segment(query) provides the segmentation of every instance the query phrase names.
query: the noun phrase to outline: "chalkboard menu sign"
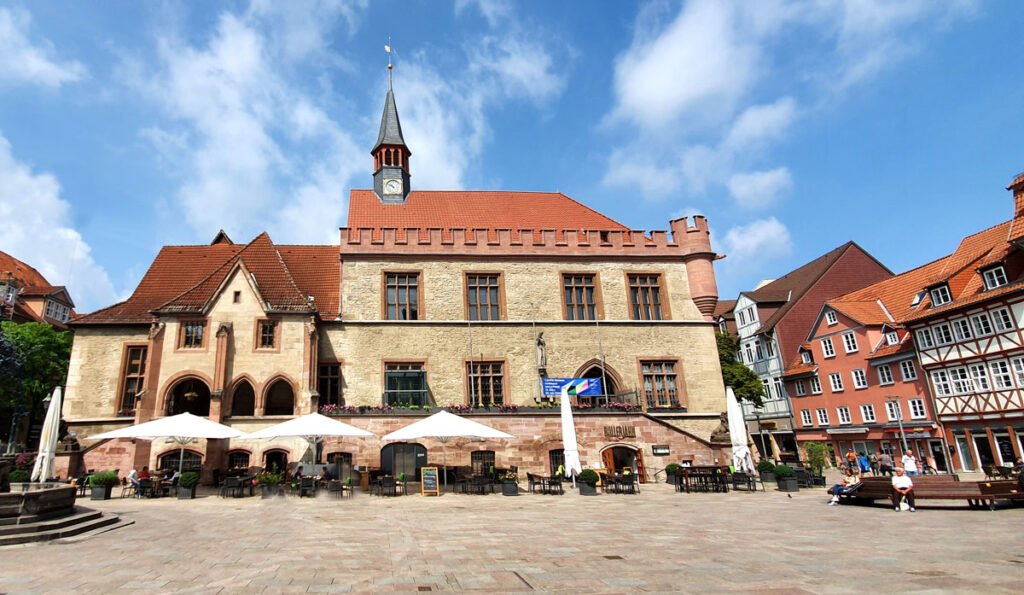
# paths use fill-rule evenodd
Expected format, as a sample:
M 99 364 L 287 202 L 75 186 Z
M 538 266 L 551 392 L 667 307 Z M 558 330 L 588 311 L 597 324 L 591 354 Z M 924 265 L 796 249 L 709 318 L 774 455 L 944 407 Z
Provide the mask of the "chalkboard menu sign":
M 423 467 L 421 470 L 421 495 L 440 495 L 440 491 L 438 479 L 439 476 L 437 467 Z

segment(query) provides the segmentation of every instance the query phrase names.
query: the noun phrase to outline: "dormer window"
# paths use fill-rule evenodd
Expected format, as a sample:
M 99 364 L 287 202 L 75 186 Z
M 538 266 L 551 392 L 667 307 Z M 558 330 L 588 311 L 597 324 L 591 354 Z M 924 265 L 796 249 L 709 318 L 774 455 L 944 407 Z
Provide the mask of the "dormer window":
M 826 312 L 825 317 L 827 325 L 831 326 L 838 323 L 838 319 L 835 311 L 830 310 Z
M 47 300 L 46 307 L 46 312 L 45 317 L 62 322 L 66 322 L 69 318 L 70 310 L 68 307 L 53 300 Z
M 930 290 L 932 305 L 934 307 L 939 307 L 949 303 L 952 301 L 948 285 L 943 284 Z
M 812 363 L 811 353 L 807 351 L 802 351 L 801 354 L 801 359 L 802 363 L 807 364 Z
M 991 290 L 1007 284 L 1008 280 L 1005 269 L 1001 264 L 983 271 L 983 276 L 985 288 L 987 290 Z
M 886 341 L 887 345 L 891 346 L 899 344 L 899 336 L 897 332 L 894 331 L 886 333 Z

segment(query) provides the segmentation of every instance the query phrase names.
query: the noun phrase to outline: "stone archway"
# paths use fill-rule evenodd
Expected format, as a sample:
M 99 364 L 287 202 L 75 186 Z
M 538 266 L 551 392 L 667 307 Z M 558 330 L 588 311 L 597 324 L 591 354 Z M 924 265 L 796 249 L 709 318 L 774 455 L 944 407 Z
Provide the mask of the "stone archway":
M 622 393 L 624 390 L 624 384 L 621 377 L 616 370 L 598 358 L 594 358 L 581 365 L 577 370 L 574 376 L 576 378 L 590 378 L 602 380 L 602 396 L 609 397 Z
M 210 413 L 210 404 L 211 392 L 206 382 L 199 378 L 188 376 L 177 381 L 170 389 L 166 399 L 167 405 L 166 411 L 167 415 L 175 415 L 187 412 L 200 417 L 208 417 Z
M 265 393 L 265 404 L 264 415 L 293 415 L 295 411 L 295 393 L 291 383 L 283 378 L 279 378 L 270 382 Z
M 231 394 L 231 403 L 230 416 L 251 416 L 255 415 L 255 390 L 251 382 L 247 378 L 242 378 L 237 381 L 233 387 Z

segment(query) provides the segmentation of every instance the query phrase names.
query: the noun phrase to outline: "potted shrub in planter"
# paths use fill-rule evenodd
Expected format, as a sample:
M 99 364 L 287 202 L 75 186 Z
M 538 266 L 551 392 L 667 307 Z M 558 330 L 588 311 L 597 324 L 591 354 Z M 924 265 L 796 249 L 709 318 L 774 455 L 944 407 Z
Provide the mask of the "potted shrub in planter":
M 280 489 L 280 485 L 284 474 L 271 471 L 264 471 L 256 475 L 254 481 L 260 486 L 261 498 L 266 499 L 271 498 L 282 493 Z
M 787 465 L 783 464 L 774 467 L 774 474 L 780 491 L 789 492 L 799 492 L 799 487 L 795 470 Z
M 775 481 L 775 465 L 767 460 L 763 459 L 757 463 L 756 468 L 759 473 L 762 482 L 771 481 Z
M 588 496 L 592 496 L 597 495 L 596 485 L 599 480 L 598 474 L 594 471 L 590 469 L 584 469 L 577 478 L 577 482 L 579 489 L 581 495 Z
M 112 488 L 120 482 L 117 473 L 113 471 L 107 471 L 94 474 L 89 477 L 89 482 L 91 489 L 90 500 L 105 500 L 110 498 Z
M 501 483 L 502 487 L 502 492 L 504 496 L 519 496 L 518 485 L 518 477 L 516 473 L 509 471 L 502 474 L 499 474 L 498 479 Z
M 672 463 L 667 465 L 665 469 L 667 483 L 671 485 L 678 485 L 680 481 L 681 467 L 679 464 Z
M 9 482 L 13 484 L 16 483 L 26 483 L 30 481 L 30 472 L 25 470 L 16 469 L 9 472 Z
M 191 499 L 195 497 L 196 486 L 198 485 L 200 477 L 198 473 L 194 472 L 185 472 L 180 475 L 178 479 L 177 496 L 178 499 Z

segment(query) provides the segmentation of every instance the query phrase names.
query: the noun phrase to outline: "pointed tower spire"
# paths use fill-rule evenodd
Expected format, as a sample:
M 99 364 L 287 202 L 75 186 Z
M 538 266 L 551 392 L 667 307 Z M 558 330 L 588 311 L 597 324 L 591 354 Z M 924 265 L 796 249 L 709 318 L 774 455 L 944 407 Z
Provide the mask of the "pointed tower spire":
M 371 152 L 374 158 L 374 192 L 381 201 L 387 203 L 405 203 L 410 190 L 409 158 L 411 154 L 404 141 L 392 86 L 392 77 L 393 65 L 391 59 L 392 52 L 390 44 L 384 46 L 388 56 L 388 88 L 378 138 Z

